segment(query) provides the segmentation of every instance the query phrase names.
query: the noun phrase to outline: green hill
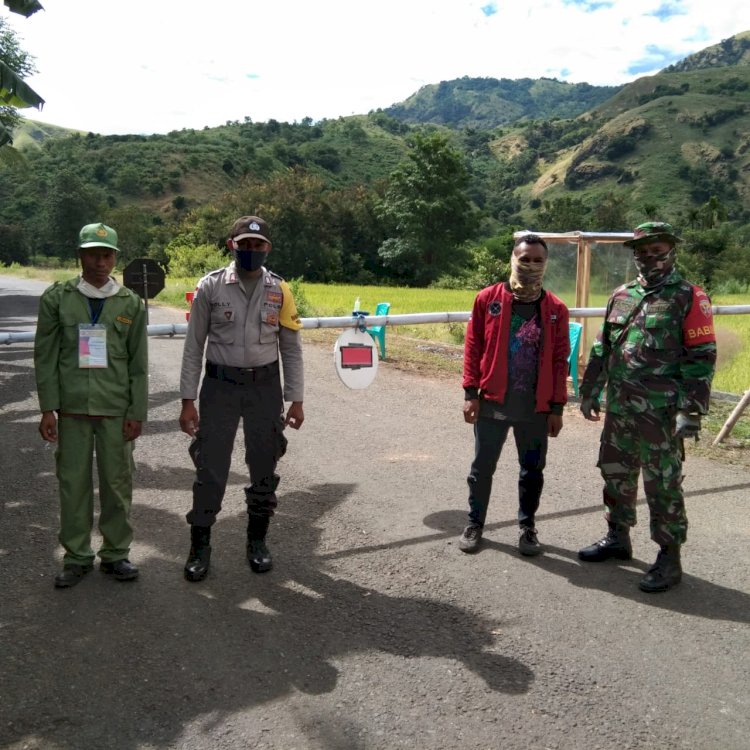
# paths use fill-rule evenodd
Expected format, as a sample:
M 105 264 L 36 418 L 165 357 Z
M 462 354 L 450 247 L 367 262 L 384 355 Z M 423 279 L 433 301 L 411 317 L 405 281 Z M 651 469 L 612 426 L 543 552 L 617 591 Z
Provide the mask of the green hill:
M 475 240 L 488 241 L 525 225 L 551 231 L 623 231 L 654 215 L 686 228 L 713 227 L 720 216 L 740 237 L 750 233 L 750 34 L 744 32 L 697 53 L 659 73 L 619 87 L 597 87 L 554 80 L 465 78 L 425 86 L 399 105 L 361 115 L 298 123 L 237 121 L 217 128 L 188 129 L 152 136 L 79 133 L 27 120 L 14 133 L 16 147 L 26 157 L 26 168 L 0 171 L 0 260 L 36 253 L 54 254 L 62 236 L 69 243 L 82 216 L 102 216 L 126 228 L 132 251 L 158 256 L 175 235 L 189 243 L 221 244 L 226 218 L 236 210 L 285 211 L 290 240 L 299 244 L 298 258 L 306 257 L 302 226 L 311 221 L 332 231 L 330 268 L 337 274 L 364 273 L 374 282 L 385 273 L 377 252 L 392 230 L 377 211 L 395 170 L 405 163 L 416 134 L 441 133 L 461 155 L 468 172 L 467 195 L 476 213 Z
M 622 88 L 614 86 L 592 86 L 585 83 L 571 84 L 551 79 L 501 79 L 464 77 L 460 79 L 425 86 L 402 103 L 383 110 L 388 114 L 410 124 L 436 124 L 458 129 L 467 128 L 490 129 L 527 119 L 571 118 L 591 109 L 609 98 Z

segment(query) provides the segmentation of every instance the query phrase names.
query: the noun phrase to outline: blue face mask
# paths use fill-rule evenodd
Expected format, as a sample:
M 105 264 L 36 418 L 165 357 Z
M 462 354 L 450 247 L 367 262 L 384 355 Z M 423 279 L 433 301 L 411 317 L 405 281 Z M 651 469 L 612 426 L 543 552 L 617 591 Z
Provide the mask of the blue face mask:
M 261 268 L 264 263 L 268 253 L 266 252 L 246 250 L 236 251 L 236 262 L 238 267 L 246 271 L 255 271 Z

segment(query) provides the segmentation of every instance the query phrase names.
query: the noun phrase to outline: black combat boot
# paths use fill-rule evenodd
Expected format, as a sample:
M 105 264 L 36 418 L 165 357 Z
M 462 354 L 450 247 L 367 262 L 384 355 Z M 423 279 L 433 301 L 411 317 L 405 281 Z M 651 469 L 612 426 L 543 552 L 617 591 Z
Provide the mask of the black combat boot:
M 272 567 L 272 557 L 265 543 L 265 538 L 270 521 L 270 517 L 266 516 L 249 515 L 248 519 L 247 536 L 247 545 L 246 549 L 247 559 L 253 572 L 260 573 L 269 571 Z
M 579 560 L 590 562 L 599 562 L 613 558 L 621 560 L 630 560 L 632 556 L 632 546 L 629 533 L 629 527 L 625 525 L 619 525 L 608 521 L 609 530 L 606 536 L 591 545 L 579 550 L 578 554 Z
M 193 525 L 191 528 L 191 545 L 188 557 L 184 569 L 184 574 L 186 579 L 193 582 L 197 582 L 203 580 L 207 575 L 209 568 L 211 552 L 210 540 L 211 534 L 211 527 L 202 527 Z
M 661 547 L 654 564 L 639 583 L 639 587 L 643 592 L 653 593 L 666 591 L 680 583 L 682 574 L 680 555 L 680 545 L 672 544 Z

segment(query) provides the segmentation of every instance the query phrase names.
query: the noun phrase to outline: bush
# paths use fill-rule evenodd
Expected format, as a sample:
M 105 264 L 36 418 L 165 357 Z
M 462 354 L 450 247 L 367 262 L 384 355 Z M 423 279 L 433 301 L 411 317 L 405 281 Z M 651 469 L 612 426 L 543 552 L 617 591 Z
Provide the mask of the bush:
M 299 316 L 303 318 L 308 317 L 316 317 L 316 312 L 310 303 L 306 296 L 302 285 L 303 281 L 302 277 L 297 277 L 291 279 L 287 282 L 293 295 Z
M 227 265 L 227 260 L 224 252 L 214 245 L 204 244 L 195 246 L 183 244 L 170 243 L 165 249 L 170 275 L 178 277 L 201 277 L 210 271 Z
M 737 279 L 729 279 L 713 284 L 711 290 L 712 294 L 717 295 L 723 295 L 746 294 L 750 293 L 750 282 Z

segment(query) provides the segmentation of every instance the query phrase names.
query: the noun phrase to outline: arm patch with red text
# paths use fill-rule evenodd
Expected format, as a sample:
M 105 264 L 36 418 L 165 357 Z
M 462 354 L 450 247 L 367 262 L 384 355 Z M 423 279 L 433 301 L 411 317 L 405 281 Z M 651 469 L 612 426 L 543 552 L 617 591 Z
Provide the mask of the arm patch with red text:
M 690 347 L 716 341 L 712 312 L 711 302 L 707 294 L 699 286 L 693 286 L 693 297 L 690 309 L 683 322 L 683 334 L 685 346 Z

